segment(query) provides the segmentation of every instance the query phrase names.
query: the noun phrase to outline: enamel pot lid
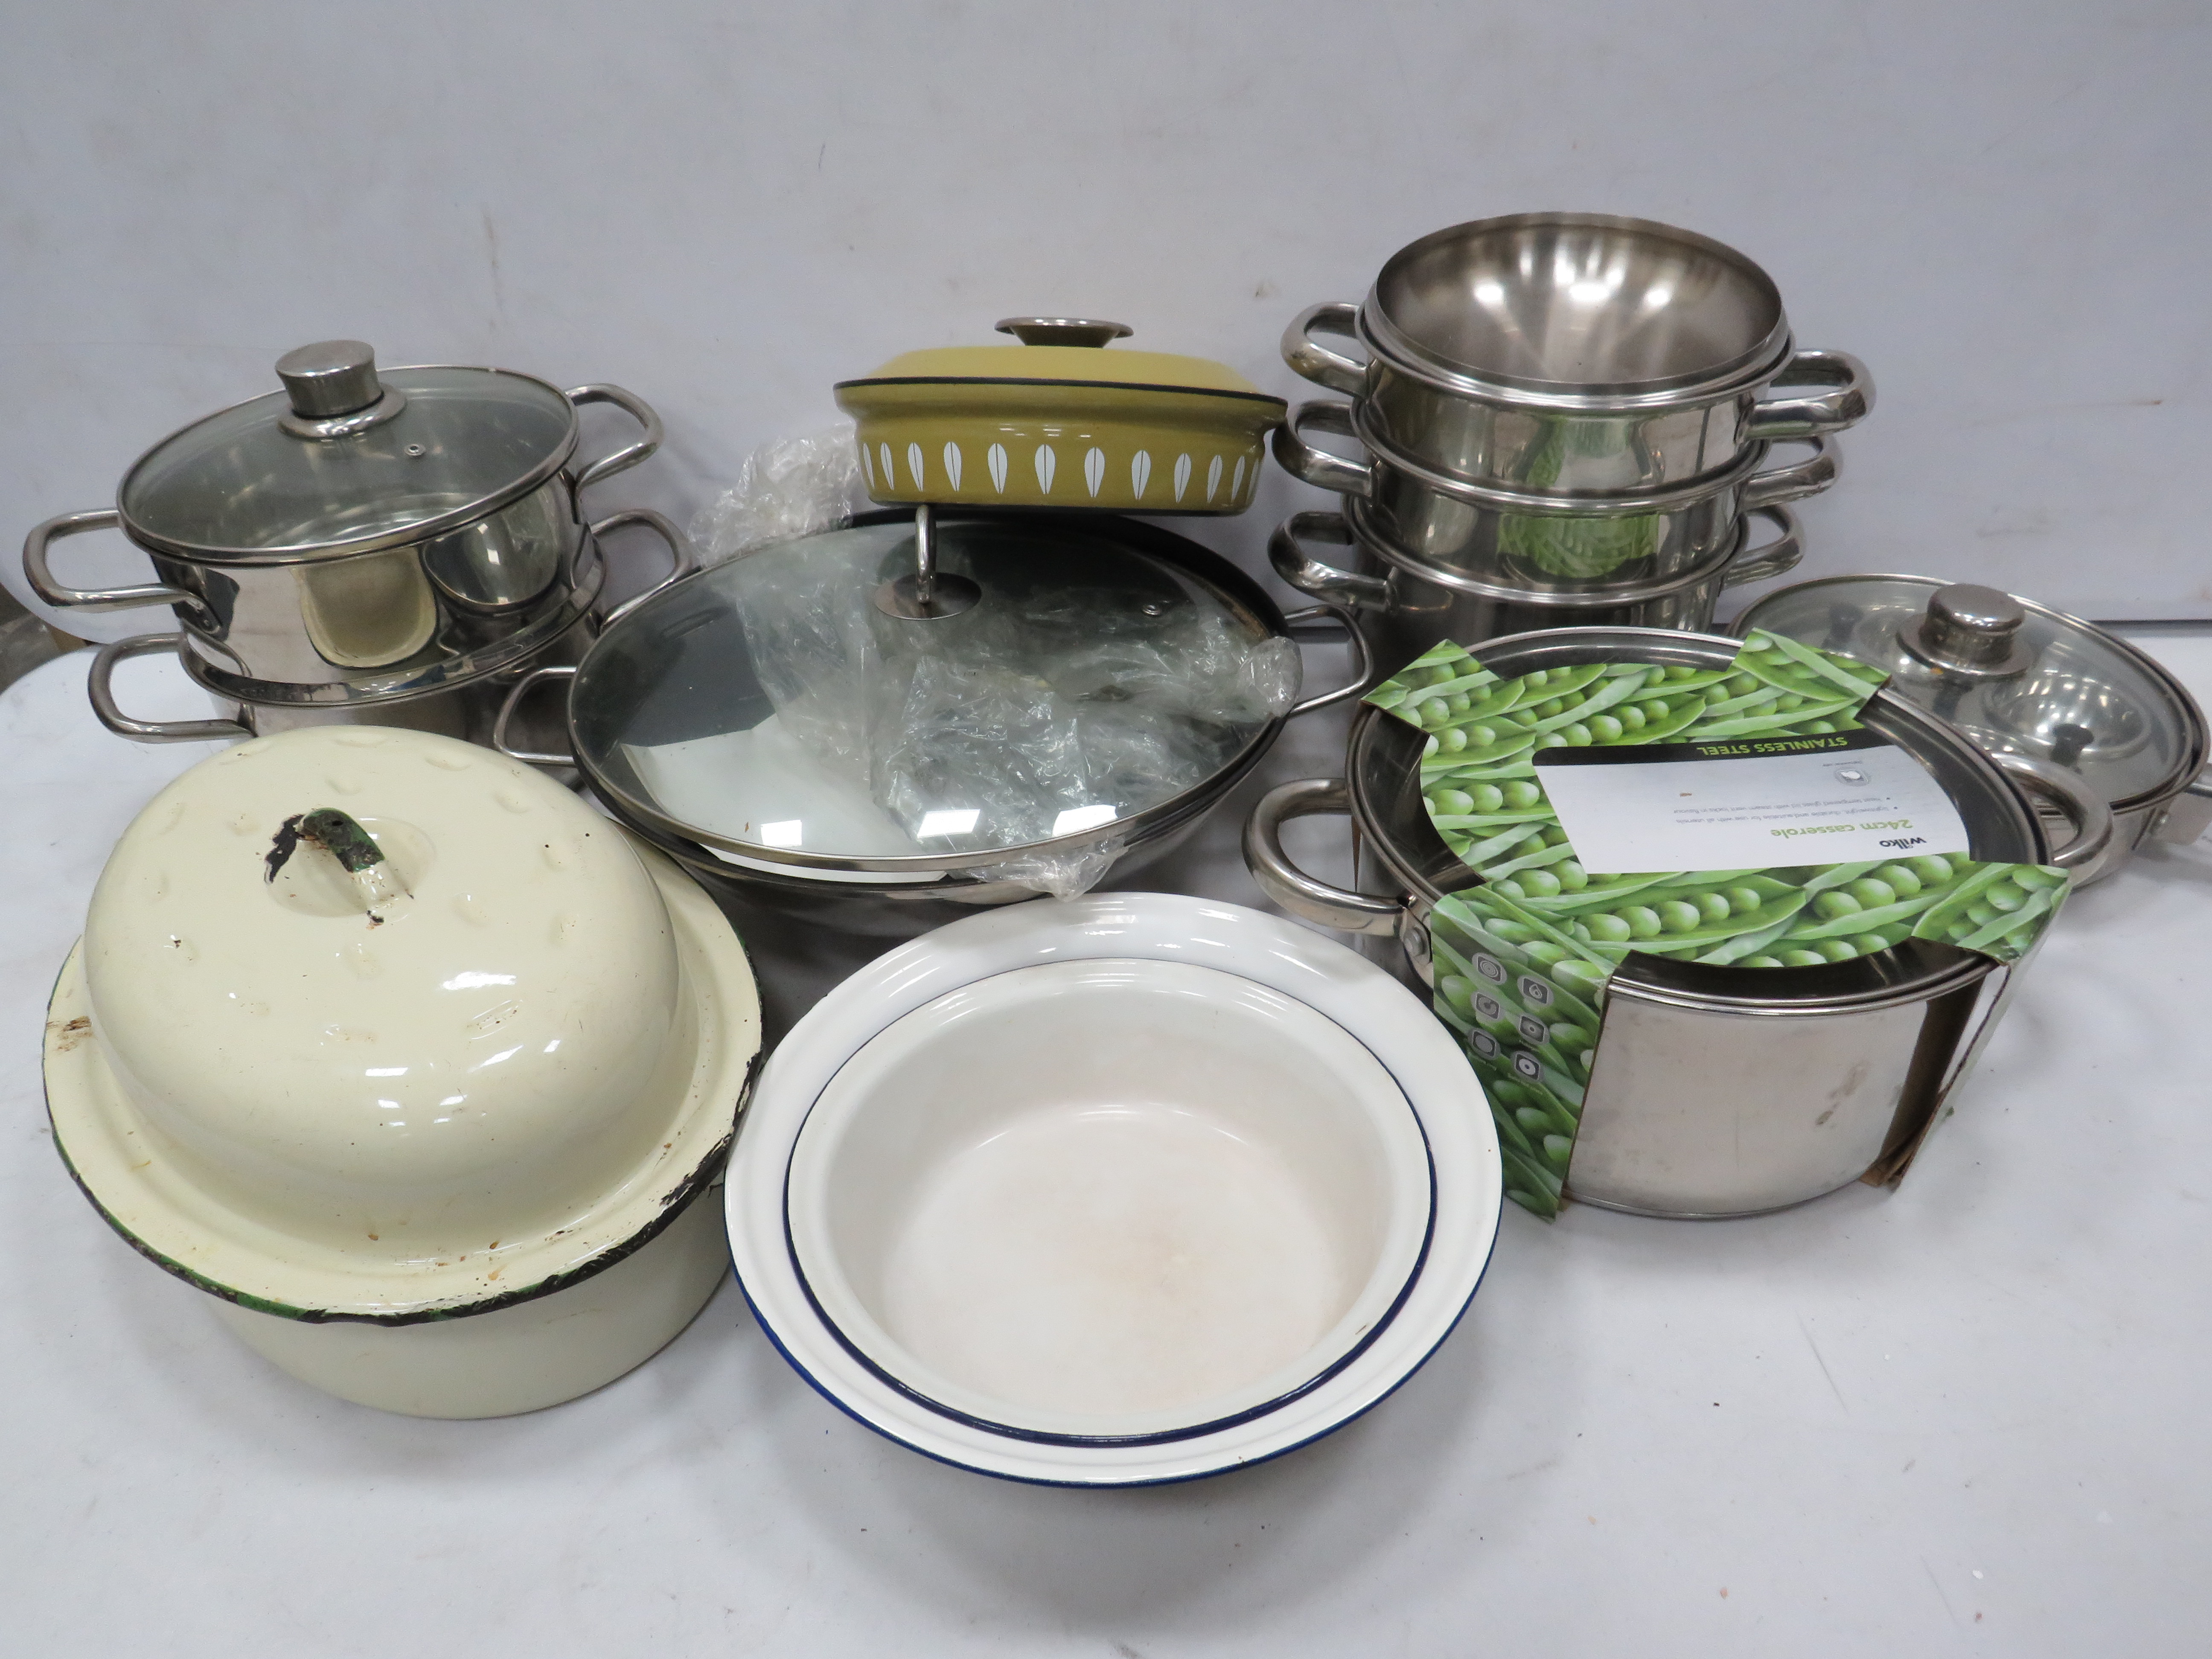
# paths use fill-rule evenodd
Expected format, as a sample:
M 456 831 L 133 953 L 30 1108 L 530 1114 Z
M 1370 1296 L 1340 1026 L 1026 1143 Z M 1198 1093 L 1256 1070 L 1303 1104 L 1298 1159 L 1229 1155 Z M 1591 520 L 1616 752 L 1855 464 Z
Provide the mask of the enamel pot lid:
M 1262 439 L 1284 419 L 1287 405 L 1224 364 L 1200 357 L 1108 346 L 1132 331 L 1123 324 L 1064 318 L 1010 318 L 997 325 L 1019 344 L 939 348 L 908 353 L 835 388 L 839 406 L 853 417 L 870 498 L 884 504 L 930 502 L 1176 513 L 1232 513 L 1249 507 L 1260 475 Z
M 1283 399 L 1271 398 L 1226 364 L 1191 356 L 1123 348 L 1107 349 L 1114 340 L 1132 337 L 1133 331 L 1120 322 L 1041 317 L 1002 319 L 995 331 L 1014 337 L 1018 343 L 945 347 L 903 353 L 866 376 L 836 384 L 840 395 L 893 384 L 986 384 L 1139 388 L 1170 393 L 1212 395 L 1273 404 L 1279 418 L 1285 407 Z
M 1890 688 L 1960 728 L 1986 750 L 2050 762 L 2074 771 L 2118 811 L 2157 805 L 2176 795 L 2204 769 L 2209 746 L 2205 718 L 2185 687 L 2142 651 L 2093 624 L 1990 587 L 1913 575 L 1869 574 L 1822 579 L 1778 590 L 1754 604 L 1733 624 L 1738 632 L 1760 628 L 1869 662 L 1891 674 Z
M 140 544 L 183 557 L 216 562 L 283 562 L 352 554 L 409 543 L 469 523 L 528 493 L 556 474 L 577 448 L 575 408 L 560 389 L 529 375 L 496 368 L 443 366 L 378 369 L 371 347 L 359 341 L 330 341 L 294 350 L 276 364 L 283 388 L 212 415 L 164 439 L 134 464 L 118 491 L 124 527 Z
M 1262 753 L 1296 696 L 1301 669 L 1281 616 L 1256 585 L 1206 550 L 1159 528 L 1116 518 L 1006 514 L 873 514 L 854 526 L 771 546 L 672 585 L 611 623 L 576 672 L 568 699 L 573 752 L 596 787 L 626 816 L 740 861 L 826 874 L 861 872 L 917 880 L 1093 846 L 1182 811 L 1201 786 Z M 923 594 L 916 559 L 927 549 L 931 574 Z
M 759 1045 L 757 1005 L 743 954 L 727 925 L 691 882 L 545 777 L 488 750 L 422 732 L 343 726 L 304 729 L 245 744 L 200 763 L 161 791 L 125 834 L 106 866 L 56 1006 L 82 1006 L 76 1028 L 48 1036 L 48 1090 L 58 1145 L 89 1197 L 141 1251 L 218 1295 L 286 1316 L 399 1323 L 475 1312 L 550 1291 L 613 1263 L 653 1236 L 719 1170 Z

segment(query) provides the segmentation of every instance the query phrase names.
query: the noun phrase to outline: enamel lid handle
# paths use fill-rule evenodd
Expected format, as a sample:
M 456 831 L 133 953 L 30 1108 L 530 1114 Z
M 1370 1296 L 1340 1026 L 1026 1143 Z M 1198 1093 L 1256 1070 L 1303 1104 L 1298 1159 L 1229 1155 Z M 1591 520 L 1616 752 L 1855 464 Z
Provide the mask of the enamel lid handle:
M 1127 325 L 1109 321 L 1065 318 L 1018 317 L 1002 319 L 995 325 L 995 331 L 1014 335 L 1024 345 L 1050 346 L 1103 347 L 1115 338 L 1129 337 L 1133 331 Z

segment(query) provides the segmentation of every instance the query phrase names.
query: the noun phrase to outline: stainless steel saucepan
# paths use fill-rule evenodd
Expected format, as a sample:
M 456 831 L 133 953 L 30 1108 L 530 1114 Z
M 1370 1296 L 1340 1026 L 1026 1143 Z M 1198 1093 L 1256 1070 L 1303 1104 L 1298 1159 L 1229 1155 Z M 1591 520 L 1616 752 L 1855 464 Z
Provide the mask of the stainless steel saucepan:
M 1888 950 L 1814 967 L 1726 968 L 1632 954 L 1611 978 L 1566 1184 L 1570 1197 L 1603 1206 L 1672 1218 L 1742 1215 L 1784 1207 L 1858 1180 L 1894 1181 L 1989 1037 L 2027 959 L 2008 966 L 1946 945 L 1910 939 Z M 1444 894 L 1480 880 L 1444 844 L 1430 821 L 1421 793 L 1422 732 L 1370 706 L 1355 717 L 1344 777 L 1286 783 L 1262 798 L 1245 828 L 1244 858 L 1262 890 L 1284 909 L 1316 926 L 1397 942 L 1406 977 L 1425 987 L 1431 978 L 1429 917 Z M 1860 713 L 1863 724 L 1910 751 L 1941 783 L 1967 828 L 1975 860 L 2082 866 L 2095 859 L 2112 831 L 2105 804 L 2067 771 L 2022 756 L 1990 757 L 1896 691 L 1880 690 Z M 1722 636 L 1635 629 L 1577 628 L 1492 640 L 1473 647 L 1482 665 L 1504 677 L 1607 659 L 1714 667 L 1732 662 L 1741 642 Z M 1312 814 L 1349 814 L 1362 852 L 1361 891 L 1337 888 L 1299 869 L 1282 848 L 1282 823 Z M 2078 826 L 2074 845 L 2055 860 L 2027 791 L 2060 805 Z
M 597 605 L 605 575 L 594 532 L 651 517 L 629 514 L 588 526 L 577 501 L 583 489 L 647 459 L 661 441 L 659 419 L 634 394 L 604 384 L 563 391 L 527 374 L 483 368 L 427 367 L 378 371 L 369 346 L 336 340 L 291 352 L 276 365 L 284 388 L 202 419 L 153 447 L 124 476 L 114 508 L 59 515 L 33 529 L 23 547 L 24 570 L 35 593 L 54 607 L 98 611 L 169 605 L 182 628 L 179 654 L 193 678 L 220 698 L 275 708 L 332 710 L 428 696 L 535 658 L 575 627 Z M 49 548 L 59 538 L 118 527 L 152 559 L 156 581 L 97 590 L 70 586 L 52 571 Z M 588 465 L 576 465 L 580 406 L 612 403 L 644 428 L 638 440 Z

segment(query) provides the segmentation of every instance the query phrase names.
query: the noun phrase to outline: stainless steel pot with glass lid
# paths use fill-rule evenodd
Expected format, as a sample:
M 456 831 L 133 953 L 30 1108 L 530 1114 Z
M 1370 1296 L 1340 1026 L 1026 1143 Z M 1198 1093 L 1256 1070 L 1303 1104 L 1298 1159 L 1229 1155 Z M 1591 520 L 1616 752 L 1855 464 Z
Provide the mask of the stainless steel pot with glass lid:
M 1612 976 L 1567 1183 L 1570 1196 L 1604 1206 L 1667 1216 L 1737 1215 L 1784 1207 L 1862 1178 L 1885 1180 L 1900 1170 L 1988 1036 L 2021 966 L 1911 938 L 1893 948 L 1815 967 L 1723 968 L 1633 953 Z M 1437 835 L 1420 793 L 1423 732 L 1369 706 L 1355 717 L 1344 777 L 1286 783 L 1263 798 L 1245 830 L 1244 857 L 1263 890 L 1285 909 L 1317 926 L 1399 941 L 1410 976 L 1430 981 L 1430 913 L 1446 893 L 1480 882 Z M 1977 860 L 2052 863 L 2044 830 L 2021 789 L 2060 802 L 2081 827 L 2081 861 L 2110 829 L 2100 803 L 2069 773 L 2021 756 L 1990 757 L 1903 696 L 1881 690 L 1860 711 L 1862 723 L 1911 753 L 1942 784 L 1965 822 Z M 1580 628 L 1520 635 L 1471 647 L 1482 665 L 1504 677 L 1596 661 L 1628 660 L 1715 669 L 1733 662 L 1739 642 L 1722 636 L 1638 629 Z M 1293 817 L 1348 813 L 1373 871 L 1369 893 L 1338 889 L 1301 871 L 1283 851 L 1280 826 Z
M 2116 830 L 2106 852 L 2075 874 L 2079 886 L 2118 872 L 2147 839 L 2190 843 L 2212 824 L 2212 781 L 2204 775 L 2212 740 L 2203 713 L 2178 679 L 2136 647 L 2088 623 L 1991 588 L 1918 576 L 1875 574 L 1826 578 L 1795 585 L 1764 597 L 1735 620 L 1735 632 L 1760 628 L 1866 661 L 1889 672 L 1894 690 L 1957 726 L 1991 754 L 2027 756 L 2074 773 L 2111 805 Z
M 23 547 L 24 570 L 36 594 L 55 607 L 100 611 L 167 605 L 182 625 L 176 648 L 191 678 L 219 697 L 269 708 L 335 710 L 428 696 L 528 659 L 575 627 L 598 602 L 605 579 L 597 537 L 624 522 L 641 522 L 671 541 L 682 563 L 680 539 L 659 515 L 632 513 L 587 525 L 577 502 L 582 489 L 645 460 L 661 440 L 659 417 L 635 395 L 609 385 L 562 390 L 526 374 L 466 366 L 377 369 L 368 345 L 335 340 L 289 353 L 276 367 L 285 387 L 188 425 L 143 455 L 121 481 L 115 508 L 60 515 L 32 530 Z M 118 527 L 153 559 L 155 582 L 102 590 L 70 586 L 52 572 L 50 544 L 64 537 Z M 575 466 L 580 405 L 612 403 L 645 428 L 639 440 L 585 466 Z
M 570 754 L 609 811 L 722 893 L 858 933 L 910 933 L 985 905 L 1087 889 L 1110 868 L 1167 851 L 1261 759 L 1288 718 L 1356 695 L 1368 678 L 1364 649 L 1349 684 L 1302 702 L 1294 623 L 1347 618 L 1327 605 L 1285 617 L 1253 580 L 1207 550 L 1160 528 L 1118 517 L 927 508 L 866 514 L 851 527 L 769 547 L 672 585 L 611 623 L 576 668 L 544 668 L 516 689 L 507 712 L 520 710 L 532 685 L 565 678 Z M 570 757 L 518 749 L 507 738 L 507 753 L 543 763 Z
M 1386 262 L 1363 306 L 1328 302 L 1302 312 L 1282 337 L 1283 357 L 1303 377 L 1362 400 L 1364 420 L 1376 446 L 1465 483 L 1492 489 L 1569 495 L 1664 488 L 1727 468 L 1759 441 L 1841 431 L 1871 409 L 1873 387 L 1864 366 L 1842 352 L 1795 350 L 1778 291 L 1769 275 L 1741 254 L 1711 239 L 1649 220 L 1547 211 L 1448 227 L 1407 246 Z M 1315 335 L 1351 336 L 1367 349 L 1364 363 L 1319 344 Z M 1775 386 L 1827 386 L 1812 397 L 1769 397 Z

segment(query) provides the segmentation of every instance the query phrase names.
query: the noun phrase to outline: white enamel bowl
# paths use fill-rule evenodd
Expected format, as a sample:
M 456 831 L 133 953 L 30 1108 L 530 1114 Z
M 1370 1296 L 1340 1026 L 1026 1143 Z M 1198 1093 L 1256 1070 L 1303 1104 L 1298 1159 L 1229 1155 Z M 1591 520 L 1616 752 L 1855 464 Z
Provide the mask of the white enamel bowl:
M 808 1381 L 863 1422 L 923 1453 L 988 1474 L 1059 1485 L 1131 1485 L 1192 1479 L 1281 1454 L 1348 1422 L 1405 1380 L 1450 1329 L 1478 1284 L 1496 1236 L 1501 1188 L 1496 1141 L 1479 1085 L 1430 1012 L 1386 975 L 1343 947 L 1276 917 L 1177 895 L 1116 894 L 1016 907 L 955 923 L 884 957 L 832 993 L 791 1032 L 766 1067 L 732 1163 L 727 1201 L 733 1261 L 762 1326 Z

